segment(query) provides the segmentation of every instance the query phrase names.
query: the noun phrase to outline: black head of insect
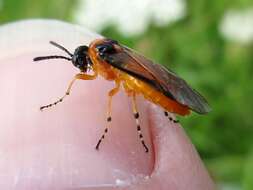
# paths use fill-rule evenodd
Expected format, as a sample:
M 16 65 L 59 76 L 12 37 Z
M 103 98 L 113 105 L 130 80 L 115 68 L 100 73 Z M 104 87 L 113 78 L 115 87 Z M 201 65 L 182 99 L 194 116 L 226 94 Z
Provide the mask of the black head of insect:
M 51 44 L 67 53 L 70 57 L 68 57 L 57 55 L 53 55 L 47 56 L 37 57 L 32 60 L 37 61 L 38 61 L 50 59 L 64 59 L 72 62 L 74 66 L 78 68 L 82 72 L 86 72 L 92 67 L 92 63 L 89 57 L 88 52 L 88 46 L 82 45 L 84 46 L 80 46 L 75 49 L 74 54 L 70 53 L 67 49 L 60 45 L 52 41 L 50 41 L 50 45 Z

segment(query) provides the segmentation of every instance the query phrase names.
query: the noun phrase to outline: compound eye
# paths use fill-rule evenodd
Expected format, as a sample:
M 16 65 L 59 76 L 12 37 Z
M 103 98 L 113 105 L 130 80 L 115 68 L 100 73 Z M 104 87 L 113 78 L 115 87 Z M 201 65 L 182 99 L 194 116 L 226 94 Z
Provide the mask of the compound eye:
M 100 56 L 102 56 L 106 54 L 109 54 L 117 52 L 116 51 L 113 45 L 111 44 L 103 44 L 96 46 L 97 51 L 98 50 Z
M 119 44 L 118 41 L 110 39 L 107 39 L 107 43 L 108 42 L 112 44 L 117 44 L 118 45 Z

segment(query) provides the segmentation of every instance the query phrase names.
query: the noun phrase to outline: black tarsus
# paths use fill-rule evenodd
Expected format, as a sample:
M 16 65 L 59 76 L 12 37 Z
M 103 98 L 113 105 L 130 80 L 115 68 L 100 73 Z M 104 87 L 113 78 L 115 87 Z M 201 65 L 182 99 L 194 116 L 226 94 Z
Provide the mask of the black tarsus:
M 97 150 L 99 150 L 99 146 L 100 146 L 102 140 L 100 138 L 95 148 Z
M 59 103 L 63 101 L 63 98 L 61 98 L 53 103 L 43 106 L 40 107 L 41 112 L 42 111 L 46 108 L 48 108 L 58 104 Z M 68 94 L 66 93 L 66 95 L 70 95 Z
M 148 153 L 149 151 L 149 150 L 144 141 L 145 140 L 141 140 L 141 142 L 144 148 L 145 148 L 145 152 Z
M 179 120 L 176 120 L 169 116 L 168 112 L 166 111 L 164 111 L 165 117 L 168 117 L 169 120 L 174 122 L 175 123 L 179 123 Z
M 99 150 L 99 147 L 102 141 L 102 139 L 106 138 L 105 137 L 105 135 L 108 131 L 108 127 L 107 129 L 106 127 L 103 134 L 96 145 L 95 149 L 98 150 Z M 108 120 L 107 119 L 107 121 L 108 121 Z
M 139 117 L 139 112 L 136 112 L 135 114 L 134 112 L 134 116 L 136 121 L 137 127 L 137 131 L 139 135 L 138 135 L 141 142 L 144 148 L 146 153 L 150 152 L 149 151 L 149 150 L 146 144 L 145 143 L 141 129 L 141 127 L 139 123 L 139 119 L 138 121 Z
M 96 148 L 95 146 L 96 150 L 99 150 L 99 147 L 102 141 L 105 137 L 106 133 L 108 132 L 108 128 L 106 127 L 103 134 L 97 143 Z M 107 122 L 111 122 L 112 121 L 112 117 L 110 115 L 107 119 Z

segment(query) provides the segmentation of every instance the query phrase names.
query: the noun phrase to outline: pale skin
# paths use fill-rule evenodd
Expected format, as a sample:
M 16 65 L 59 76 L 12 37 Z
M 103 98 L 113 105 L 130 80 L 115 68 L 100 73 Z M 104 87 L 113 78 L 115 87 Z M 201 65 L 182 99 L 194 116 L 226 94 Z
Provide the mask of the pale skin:
M 29 40 L 32 36 L 16 34 L 23 37 L 24 43 L 27 47 L 25 52 L 19 53 L 20 44 L 15 48 L 15 42 L 7 42 L 13 44 L 11 55 L 0 45 L 1 51 L 10 56 L 0 56 L 0 80 L 1 96 L 0 100 L 1 106 L 0 118 L 1 122 L 0 135 L 0 189 L 35 189 L 39 187 L 43 189 L 90 189 L 91 185 L 95 189 L 130 189 L 185 190 L 215 190 L 214 184 L 194 147 L 180 125 L 169 121 L 164 115 L 163 110 L 146 102 L 142 97 L 136 96 L 137 105 L 115 83 L 106 81 L 99 77 L 92 75 L 78 75 L 78 70 L 73 67 L 70 62 L 63 60 L 50 60 L 38 63 L 31 62 L 35 56 L 55 54 L 60 51 L 47 44 L 49 40 L 59 41 L 71 50 L 80 44 L 95 38 L 91 34 L 87 34 L 83 31 L 78 32 L 81 37 L 76 38 L 77 33 L 75 29 L 66 30 L 66 34 L 62 34 L 69 25 L 47 21 L 38 24 L 41 28 L 37 31 L 35 26 L 37 21 L 27 23 L 23 30 L 19 30 L 14 26 L 9 28 L 6 34 L 0 33 L 0 39 L 6 39 L 11 31 L 18 31 L 35 33 L 45 29 L 43 33 L 30 44 Z M 70 81 L 75 77 L 83 80 L 74 80 L 69 95 L 58 105 L 41 112 L 38 107 L 54 101 L 65 93 Z M 150 150 L 147 154 L 141 145 L 136 128 L 136 122 L 133 116 L 136 106 L 140 115 L 139 120 L 146 143 Z M 110 128 L 98 151 L 94 148 L 104 129 L 108 123 L 105 119 L 111 114 Z M 60 29 L 62 37 L 56 34 Z M 116 184 L 124 186 L 115 187 Z M 86 36 L 84 40 L 82 36 Z

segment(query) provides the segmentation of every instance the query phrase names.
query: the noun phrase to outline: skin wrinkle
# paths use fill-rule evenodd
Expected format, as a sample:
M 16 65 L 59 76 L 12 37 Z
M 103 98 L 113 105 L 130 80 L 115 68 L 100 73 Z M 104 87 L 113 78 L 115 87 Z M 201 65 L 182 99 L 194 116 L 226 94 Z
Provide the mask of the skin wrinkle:
M 2 92 L 0 102 L 4 111 L 0 111 L 0 119 L 2 124 L 0 135 L 0 152 L 5 156 L 0 158 L 0 171 L 4 171 L 1 175 L 0 189 L 9 189 L 15 184 L 18 190 L 41 189 L 108 189 L 140 190 L 145 189 L 172 190 L 210 190 L 215 189 L 214 185 L 202 163 L 196 151 L 180 126 L 169 121 L 164 115 L 163 110 L 145 101 L 140 97 L 136 98 L 140 115 L 140 121 L 146 142 L 151 151 L 146 155 L 139 140 L 129 98 L 122 91 L 113 98 L 111 126 L 99 151 L 95 151 L 94 147 L 106 124 L 106 118 L 107 92 L 112 88 L 113 84 L 100 78 L 93 81 L 78 81 L 73 87 L 71 94 L 64 102 L 53 108 L 42 112 L 38 111 L 40 104 L 49 103 L 64 94 L 69 81 L 77 71 L 71 64 L 64 60 L 50 60 L 36 64 L 31 61 L 34 56 L 58 53 L 65 55 L 48 44 L 49 39 L 61 43 L 72 51 L 77 46 L 93 38 L 93 36 L 85 35 L 85 30 L 80 30 L 64 23 L 53 21 L 36 20 L 17 24 L 22 26 L 24 32 L 37 33 L 38 24 L 42 34 L 38 35 L 35 40 L 32 36 L 24 35 L 22 39 L 25 43 L 27 37 L 34 39 L 32 44 L 26 42 L 26 53 L 19 51 L 14 42 L 9 42 L 16 51 L 11 55 L 0 57 L 0 88 L 6 90 Z M 127 187 L 94 187 L 94 185 L 113 185 L 117 180 L 134 183 Z M 65 32 L 60 28 L 67 28 L 68 39 L 64 38 L 67 34 L 55 35 L 56 31 Z M 31 172 L 34 180 L 29 180 L 24 176 L 31 176 Z M 145 176 L 152 174 L 150 178 L 144 180 Z M 18 26 L 11 29 L 18 32 Z M 0 39 L 4 36 L 0 29 Z M 4 47 L 0 42 L 0 49 Z M 152 143 L 148 135 L 151 134 Z M 75 34 L 72 40 L 71 33 Z
M 153 149 L 157 150 L 156 155 L 157 158 L 162 159 L 157 161 L 157 163 L 154 174 L 152 177 L 155 178 L 164 175 L 169 171 L 174 172 L 179 174 L 172 176 L 167 180 L 169 185 L 171 181 L 171 189 L 185 189 L 189 188 L 196 189 L 207 189 L 208 186 L 203 186 L 203 183 L 199 182 L 198 177 L 201 172 L 203 176 L 208 176 L 204 169 L 204 166 L 202 165 L 200 160 L 195 149 L 185 134 L 182 128 L 177 124 L 173 124 L 167 127 L 156 127 L 160 124 L 156 123 L 161 119 L 156 119 L 157 117 L 162 119 L 162 114 L 156 113 L 155 117 L 152 117 L 154 122 L 152 127 L 153 131 L 154 139 L 156 147 Z M 180 181 L 184 181 L 186 183 L 178 183 L 178 178 L 180 175 Z M 177 155 L 177 159 L 173 159 L 173 155 Z M 183 174 L 188 172 L 191 177 Z M 159 112 L 155 108 L 152 112 Z M 210 187 L 212 187 L 210 182 Z M 167 161 L 170 160 L 170 162 Z

